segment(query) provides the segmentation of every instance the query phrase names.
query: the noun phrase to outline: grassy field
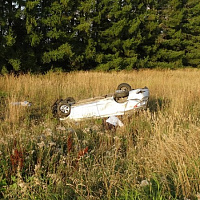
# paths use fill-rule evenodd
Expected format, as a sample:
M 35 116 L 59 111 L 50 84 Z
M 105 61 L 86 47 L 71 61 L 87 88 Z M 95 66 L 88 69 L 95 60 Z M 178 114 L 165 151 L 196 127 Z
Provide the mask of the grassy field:
M 159 200 L 170 199 L 175 200 L 200 199 L 200 83 L 200 70 L 190 70 L 162 71 L 151 70 L 122 72 L 112 72 L 108 73 L 96 72 L 49 73 L 45 75 L 21 75 L 17 77 L 10 75 L 0 77 L 0 199 L 64 199 L 76 199 L 80 200 L 87 199 L 110 199 Z M 121 82 L 127 82 L 134 88 L 148 87 L 150 91 L 148 110 L 121 118 L 125 126 L 109 130 L 103 119 L 95 120 L 89 120 L 77 123 L 65 121 L 61 122 L 53 117 L 51 111 L 51 106 L 57 98 L 73 97 L 77 100 L 106 94 L 114 91 Z M 11 103 L 20 101 L 29 101 L 33 105 L 27 107 L 14 105 Z

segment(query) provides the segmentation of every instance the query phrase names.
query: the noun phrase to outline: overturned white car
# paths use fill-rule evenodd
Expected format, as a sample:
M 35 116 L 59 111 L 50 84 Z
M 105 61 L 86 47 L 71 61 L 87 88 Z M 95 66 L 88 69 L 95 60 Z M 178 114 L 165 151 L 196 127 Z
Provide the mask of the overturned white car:
M 139 89 L 131 89 L 130 85 L 126 83 L 121 83 L 117 88 L 114 94 L 110 94 L 98 97 L 82 100 L 77 102 L 71 97 L 64 99 L 59 99 L 53 104 L 52 109 L 53 114 L 61 120 L 71 119 L 76 120 L 91 118 L 102 118 L 112 116 L 116 116 L 123 115 L 128 112 L 135 110 L 141 109 L 145 109 L 147 107 L 147 103 L 149 98 L 149 89 L 146 87 Z

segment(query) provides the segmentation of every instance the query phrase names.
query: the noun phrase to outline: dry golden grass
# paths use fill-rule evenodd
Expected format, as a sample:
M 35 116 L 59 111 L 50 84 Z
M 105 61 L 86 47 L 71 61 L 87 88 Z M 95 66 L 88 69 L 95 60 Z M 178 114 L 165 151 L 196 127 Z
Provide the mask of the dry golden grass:
M 45 75 L 23 75 L 16 77 L 9 75 L 0 77 L 0 91 L 3 97 L 1 101 L 1 115 L 0 135 L 4 144 L 1 148 L 5 147 L 4 153 L 9 155 L 10 149 L 14 147 L 10 142 L 16 139 L 20 148 L 29 148 L 22 142 L 36 141 L 35 136 L 40 137 L 48 129 L 54 130 L 59 123 L 52 118 L 51 111 L 51 106 L 57 98 L 65 98 L 70 96 L 78 100 L 106 94 L 114 91 L 119 84 L 123 82 L 127 82 L 134 88 L 148 87 L 150 91 L 150 96 L 149 105 L 147 111 L 128 117 L 122 119 L 125 125 L 123 128 L 117 128 L 116 132 L 110 131 L 106 131 L 99 127 L 98 121 L 89 121 L 78 124 L 66 123 L 61 125 L 75 130 L 73 134 L 74 146 L 74 152 L 77 152 L 86 145 L 89 145 L 90 158 L 80 164 L 82 166 L 77 173 L 70 174 L 62 169 L 56 171 L 57 180 L 63 179 L 63 174 L 70 176 L 71 181 L 68 185 L 76 195 L 91 199 L 111 199 L 120 197 L 120 191 L 125 190 L 125 187 L 138 189 L 141 180 L 149 180 L 156 177 L 162 186 L 161 193 L 171 199 L 182 198 L 186 197 L 195 199 L 195 195 L 200 191 L 200 105 L 200 87 L 199 83 L 200 71 L 193 69 L 184 69 L 186 70 L 166 71 L 148 70 L 136 71 L 112 72 L 108 73 L 100 72 L 49 73 Z M 10 102 L 23 101 L 25 100 L 32 102 L 32 107 L 13 106 Z M 46 165 L 56 165 L 53 160 L 46 161 Z M 58 140 L 63 144 L 62 134 Z M 70 162 L 68 162 L 67 169 L 71 168 Z M 36 161 L 43 159 L 41 154 L 38 154 L 41 158 Z M 97 130 L 93 127 L 97 125 Z M 64 159 L 70 159 L 68 156 Z M 141 196 L 137 199 L 143 199 Z M 159 199 L 158 196 L 153 199 Z

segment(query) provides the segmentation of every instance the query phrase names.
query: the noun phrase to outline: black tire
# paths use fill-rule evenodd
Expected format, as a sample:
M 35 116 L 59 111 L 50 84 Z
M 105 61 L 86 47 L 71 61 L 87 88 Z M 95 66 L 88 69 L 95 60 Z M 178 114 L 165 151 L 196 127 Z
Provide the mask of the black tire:
M 57 107 L 60 102 L 64 100 L 62 99 L 57 99 L 51 107 L 53 116 L 56 117 L 57 117 Z
M 132 90 L 130 89 L 132 89 L 130 85 L 126 83 L 120 83 L 122 84 L 118 85 L 117 90 L 119 90 L 128 91 L 128 92 Z
M 73 97 L 69 97 L 64 100 L 64 101 L 68 103 L 70 105 L 76 104 L 75 103 L 75 101 Z
M 129 91 L 123 90 L 117 90 L 114 95 L 114 98 L 123 98 L 128 96 L 129 95 Z
M 65 117 L 69 116 L 69 115 L 71 111 L 71 107 L 69 103 L 64 100 L 62 101 L 59 103 L 58 102 L 57 109 L 57 113 L 58 117 Z

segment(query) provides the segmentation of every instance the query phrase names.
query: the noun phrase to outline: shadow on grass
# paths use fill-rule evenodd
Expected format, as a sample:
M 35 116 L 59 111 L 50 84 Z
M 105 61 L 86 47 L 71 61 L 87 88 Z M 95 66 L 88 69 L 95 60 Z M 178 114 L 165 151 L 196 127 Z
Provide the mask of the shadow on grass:
M 41 107 L 33 107 L 30 109 L 29 118 L 31 120 L 40 120 L 38 121 L 44 120 L 46 115 L 49 114 L 49 110 L 47 106 L 41 106 L 43 107 L 39 106 Z
M 154 112 L 163 111 L 167 109 L 167 107 L 168 109 L 171 103 L 171 100 L 166 98 L 159 97 L 159 98 L 150 97 L 148 104 L 148 109 L 149 107 L 150 112 Z

